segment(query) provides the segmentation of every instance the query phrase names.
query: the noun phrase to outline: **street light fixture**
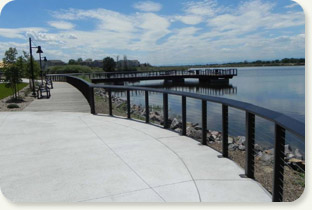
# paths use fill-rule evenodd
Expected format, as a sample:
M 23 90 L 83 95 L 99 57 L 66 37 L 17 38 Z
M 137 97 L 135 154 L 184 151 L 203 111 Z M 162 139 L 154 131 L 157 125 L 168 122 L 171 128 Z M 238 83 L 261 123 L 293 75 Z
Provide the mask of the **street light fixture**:
M 41 81 L 41 85 L 43 85 L 43 75 L 42 64 L 41 53 L 43 53 L 42 48 L 41 50 L 41 46 L 38 46 L 37 48 L 37 52 L 35 52 L 39 54 L 40 68 Z
M 35 48 L 37 48 L 36 54 L 37 53 L 39 54 L 40 62 L 41 79 L 41 84 L 43 84 L 43 76 L 41 60 L 41 53 L 43 53 L 42 48 L 41 50 L 41 46 L 33 47 L 32 48 L 31 38 L 29 38 L 29 42 L 30 56 L 30 65 L 31 71 L 32 87 L 32 93 L 33 91 L 32 95 L 35 97 L 36 96 L 34 80 L 34 76 L 33 61 L 32 49 Z M 46 57 L 44 57 L 45 62 L 46 61 Z

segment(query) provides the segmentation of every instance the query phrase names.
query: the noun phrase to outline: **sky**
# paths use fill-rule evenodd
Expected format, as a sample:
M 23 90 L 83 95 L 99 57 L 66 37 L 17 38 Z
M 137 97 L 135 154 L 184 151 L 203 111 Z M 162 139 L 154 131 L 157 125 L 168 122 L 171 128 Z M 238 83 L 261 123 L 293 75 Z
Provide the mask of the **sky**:
M 154 1 L 124 0 L 15 0 L 4 6 L 0 15 L 0 58 L 4 57 L 4 52 L 11 47 L 15 47 L 21 54 L 22 50 L 29 52 L 28 38 L 31 37 L 35 46 L 41 46 L 48 60 L 62 60 L 66 62 L 70 59 L 84 58 L 101 59 L 108 56 L 121 59 L 126 55 L 128 59 L 134 59 L 154 65 L 170 65 L 205 64 L 246 61 L 282 59 L 286 57 L 305 58 L 305 18 L 302 8 L 295 2 L 288 0 L 161 0 Z

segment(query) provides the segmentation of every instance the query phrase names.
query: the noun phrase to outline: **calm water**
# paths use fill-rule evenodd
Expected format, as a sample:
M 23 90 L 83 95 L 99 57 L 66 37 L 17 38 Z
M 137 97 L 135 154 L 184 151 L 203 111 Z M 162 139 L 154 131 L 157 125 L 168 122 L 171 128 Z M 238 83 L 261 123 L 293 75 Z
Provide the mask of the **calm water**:
M 304 122 L 305 118 L 305 69 L 303 65 L 298 67 L 275 67 L 241 68 L 238 69 L 239 75 L 230 81 L 232 85 L 237 87 L 237 95 L 224 95 L 224 97 L 244 101 L 276 111 L 283 113 L 296 119 Z
M 166 84 L 162 81 L 143 81 L 131 85 L 139 85 L 157 88 L 165 88 L 175 90 L 186 91 L 228 98 L 246 102 L 280 112 L 300 121 L 305 122 L 305 66 L 294 67 L 252 67 L 238 68 L 238 76 L 230 80 L 230 84 L 224 87 L 216 86 L 200 86 L 196 80 L 187 80 L 186 84 Z M 229 131 L 230 135 L 245 135 L 245 112 L 229 108 Z M 256 116 L 256 141 L 264 142 L 272 146 L 274 128 L 273 124 Z M 208 123 L 208 129 L 213 130 L 221 130 L 221 106 L 217 104 L 207 103 Z M 196 100 L 187 99 L 187 120 L 196 123 L 200 124 L 201 118 L 201 102 Z M 169 115 L 172 117 L 181 117 L 181 97 L 173 96 L 169 96 Z M 158 106 L 162 106 L 162 95 L 156 94 L 150 94 L 150 105 Z M 138 104 L 144 105 L 144 96 L 139 94 L 132 97 L 132 102 Z M 299 140 L 296 144 L 296 140 L 288 133 L 286 141 L 290 141 L 300 148 L 305 147 Z

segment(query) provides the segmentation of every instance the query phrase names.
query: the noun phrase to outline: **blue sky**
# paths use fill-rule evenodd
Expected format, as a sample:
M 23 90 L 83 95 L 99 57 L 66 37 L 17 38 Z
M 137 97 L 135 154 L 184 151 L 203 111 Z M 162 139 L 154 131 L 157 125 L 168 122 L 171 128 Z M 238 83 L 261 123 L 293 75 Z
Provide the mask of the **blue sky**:
M 0 59 L 9 47 L 16 47 L 21 53 L 23 49 L 28 52 L 28 37 L 31 37 L 36 45 L 41 45 L 45 55 L 49 60 L 60 59 L 66 62 L 70 59 L 84 58 L 101 59 L 107 56 L 115 58 L 119 55 L 121 59 L 125 55 L 130 59 L 137 59 L 141 62 L 147 62 L 153 65 L 172 65 L 218 63 L 247 60 L 251 61 L 259 59 L 267 60 L 294 57 L 298 58 L 305 57 L 305 29 L 304 14 L 301 7 L 293 1 L 287 0 L 240 0 L 164 0 L 152 1 L 118 0 L 111 1 L 105 0 L 15 0 L 4 7 L 0 16 Z

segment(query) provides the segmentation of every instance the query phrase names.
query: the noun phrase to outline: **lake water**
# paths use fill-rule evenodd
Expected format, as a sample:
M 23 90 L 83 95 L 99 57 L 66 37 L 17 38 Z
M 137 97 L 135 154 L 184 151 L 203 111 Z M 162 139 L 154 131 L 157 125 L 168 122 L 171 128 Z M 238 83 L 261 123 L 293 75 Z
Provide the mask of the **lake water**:
M 238 68 L 238 75 L 230 80 L 229 86 L 200 86 L 196 80 L 187 80 L 186 84 L 166 84 L 162 81 L 142 81 L 131 85 L 147 86 L 157 88 L 165 88 L 174 90 L 187 91 L 202 94 L 223 97 L 242 101 L 283 113 L 293 118 L 303 122 L 305 121 L 305 66 L 292 66 L 290 67 L 252 67 Z M 274 125 L 266 120 L 256 117 L 256 141 L 268 144 L 268 147 L 273 145 Z M 229 134 L 234 136 L 245 135 L 245 112 L 230 108 L 229 111 Z M 208 129 L 222 131 L 221 116 L 221 105 L 208 103 L 207 106 Z M 197 100 L 187 99 L 187 121 L 201 124 L 201 102 Z M 175 96 L 169 96 L 169 117 L 181 117 L 181 97 Z M 158 106 L 162 106 L 162 95 L 158 94 L 150 94 L 150 105 Z M 302 141 L 297 141 L 291 134 L 287 134 L 286 142 L 291 143 L 296 147 L 304 148 Z M 144 105 L 144 96 L 140 94 L 132 97 L 131 102 Z

